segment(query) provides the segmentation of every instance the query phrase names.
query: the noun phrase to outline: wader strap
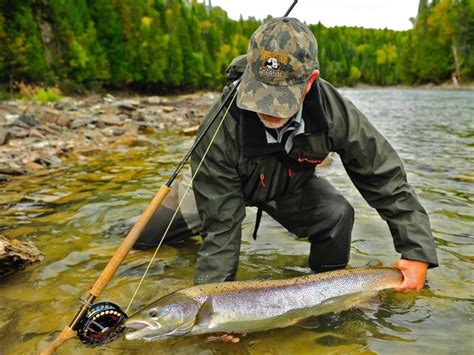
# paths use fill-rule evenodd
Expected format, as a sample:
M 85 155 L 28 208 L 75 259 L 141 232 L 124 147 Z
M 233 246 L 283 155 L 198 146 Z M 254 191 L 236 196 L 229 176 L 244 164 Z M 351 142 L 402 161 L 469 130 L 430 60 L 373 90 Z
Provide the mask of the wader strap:
M 258 210 L 257 210 L 255 226 L 253 234 L 253 239 L 256 240 L 257 238 L 257 234 L 259 226 L 261 221 L 262 215 L 263 210 L 261 206 L 258 206 Z

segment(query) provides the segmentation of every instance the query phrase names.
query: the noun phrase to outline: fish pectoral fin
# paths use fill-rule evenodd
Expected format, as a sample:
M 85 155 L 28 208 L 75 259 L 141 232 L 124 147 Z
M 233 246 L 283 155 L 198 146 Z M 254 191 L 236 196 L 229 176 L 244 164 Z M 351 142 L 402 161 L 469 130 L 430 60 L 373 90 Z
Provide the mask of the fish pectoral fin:
M 295 326 L 305 329 L 314 329 L 319 327 L 320 326 L 319 317 L 317 316 L 309 316 L 309 317 L 297 319 L 294 323 Z
M 211 296 L 209 296 L 206 300 L 201 306 L 196 316 L 195 323 L 193 324 L 201 326 L 205 326 L 209 325 L 211 321 L 213 316 L 217 313 L 214 312 L 213 303 L 213 301 Z
M 185 335 L 187 334 L 191 331 L 195 324 L 193 321 L 191 321 L 186 323 L 185 323 L 177 328 L 171 333 L 168 335 L 179 336 Z

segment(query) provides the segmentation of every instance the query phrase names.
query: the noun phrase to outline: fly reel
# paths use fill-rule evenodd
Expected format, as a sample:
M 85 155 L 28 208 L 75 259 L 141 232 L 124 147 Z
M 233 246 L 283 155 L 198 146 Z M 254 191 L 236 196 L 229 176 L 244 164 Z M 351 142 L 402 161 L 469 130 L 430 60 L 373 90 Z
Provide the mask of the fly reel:
M 115 304 L 110 302 L 100 302 L 91 306 L 78 325 L 77 334 L 82 343 L 89 345 L 99 345 L 107 343 L 114 339 L 125 329 L 124 322 L 127 318 L 127 316 L 121 308 Z

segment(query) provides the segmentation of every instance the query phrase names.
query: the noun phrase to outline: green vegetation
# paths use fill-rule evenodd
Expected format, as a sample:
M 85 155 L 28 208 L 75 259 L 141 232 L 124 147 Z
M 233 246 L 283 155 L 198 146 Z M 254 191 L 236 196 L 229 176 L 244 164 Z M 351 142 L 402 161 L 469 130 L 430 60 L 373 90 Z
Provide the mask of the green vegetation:
M 17 83 L 22 82 L 45 87 L 59 85 L 62 90 L 77 92 L 83 89 L 112 88 L 126 88 L 159 92 L 184 91 L 199 89 L 217 89 L 224 82 L 224 69 L 233 57 L 246 52 L 249 37 L 261 22 L 254 19 L 236 21 L 229 19 L 225 11 L 218 7 L 210 7 L 194 0 L 0 0 L 0 84 L 18 88 Z M 310 26 L 318 40 L 322 76 L 336 85 L 353 85 L 357 83 L 384 85 L 443 82 L 455 77 L 462 82 L 472 81 L 474 77 L 474 59 L 471 48 L 474 41 L 474 0 L 420 0 L 419 13 L 411 31 L 378 30 L 348 27 L 327 28 L 320 23 Z

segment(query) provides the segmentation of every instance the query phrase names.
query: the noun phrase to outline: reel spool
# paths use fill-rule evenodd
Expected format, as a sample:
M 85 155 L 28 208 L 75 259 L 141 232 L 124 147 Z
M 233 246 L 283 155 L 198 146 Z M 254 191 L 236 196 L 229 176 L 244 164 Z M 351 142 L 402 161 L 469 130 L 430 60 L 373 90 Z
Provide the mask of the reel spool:
M 82 343 L 89 345 L 99 345 L 107 343 L 114 339 L 125 329 L 124 322 L 127 318 L 127 316 L 121 308 L 115 304 L 110 302 L 100 302 L 91 306 L 91 307 L 78 325 L 77 334 Z

